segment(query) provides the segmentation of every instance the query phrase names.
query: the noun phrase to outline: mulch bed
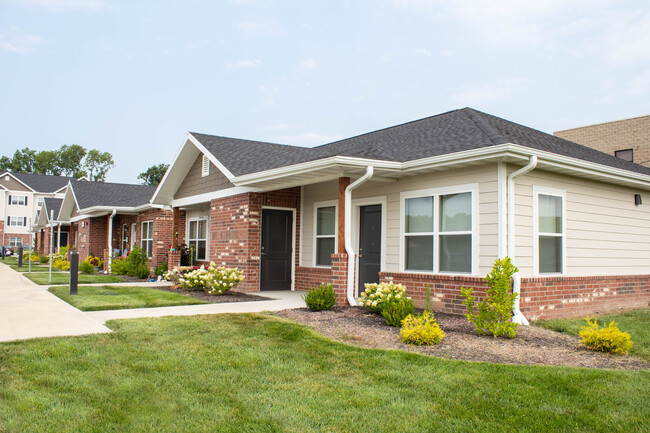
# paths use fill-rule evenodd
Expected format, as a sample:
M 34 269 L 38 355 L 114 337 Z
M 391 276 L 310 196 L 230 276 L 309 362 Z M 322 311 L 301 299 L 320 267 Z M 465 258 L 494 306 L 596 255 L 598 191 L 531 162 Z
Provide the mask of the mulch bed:
M 278 316 L 284 317 L 312 327 L 318 332 L 335 340 L 369 348 L 397 349 L 450 359 L 508 364 L 545 365 L 596 368 L 627 369 L 634 370 L 650 368 L 650 363 L 637 357 L 612 355 L 596 352 L 580 347 L 578 337 L 560 333 L 534 326 L 519 326 L 515 339 L 508 339 L 477 335 L 474 327 L 462 316 L 439 313 L 435 313 L 435 317 L 447 336 L 436 346 L 415 346 L 402 343 L 399 336 L 399 329 L 386 325 L 383 317 L 371 313 L 360 307 L 337 307 L 330 311 L 312 312 L 306 308 L 290 309 L 277 312 Z
M 221 295 L 212 295 L 200 290 L 191 290 L 185 289 L 179 286 L 171 286 L 165 285 L 163 286 L 158 286 L 150 287 L 154 289 L 177 293 L 197 299 L 211 303 L 220 303 L 243 302 L 257 301 L 272 300 L 272 298 L 234 291 L 229 291 Z

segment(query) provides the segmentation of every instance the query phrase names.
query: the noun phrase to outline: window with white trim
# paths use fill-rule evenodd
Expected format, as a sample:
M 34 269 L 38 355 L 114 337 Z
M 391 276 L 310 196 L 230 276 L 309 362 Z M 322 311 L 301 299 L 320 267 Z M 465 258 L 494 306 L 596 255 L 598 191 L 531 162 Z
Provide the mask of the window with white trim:
M 141 242 L 141 248 L 146 254 L 148 258 L 152 258 L 153 248 L 153 221 L 142 221 Z
M 202 177 L 205 177 L 209 175 L 210 162 L 208 157 L 206 155 L 202 155 Z
M 37 200 L 37 209 L 41 210 L 39 209 L 42 207 L 44 200 L 44 198 L 42 197 L 38 197 Z
M 7 226 L 21 226 L 19 227 L 27 226 L 27 217 L 13 216 L 8 216 L 7 219 Z
M 315 241 L 314 266 L 331 266 L 331 255 L 335 253 L 337 240 L 337 214 L 335 205 L 330 205 L 326 206 L 315 206 Z
M 128 226 L 125 224 L 123 224 L 122 231 L 122 246 L 121 250 L 123 254 L 128 248 Z
M 22 245 L 22 238 L 20 237 L 9 237 L 9 246 L 12 247 L 18 247 Z
M 194 252 L 196 261 L 207 261 L 207 219 L 203 218 L 198 218 L 188 220 L 188 247 Z
M 552 274 L 563 273 L 564 265 L 565 232 L 564 215 L 564 197 L 561 195 L 557 195 L 540 192 L 536 194 L 537 206 L 537 225 L 537 241 L 538 268 L 539 274 Z
M 9 195 L 8 198 L 8 204 L 11 205 L 15 205 L 26 206 L 28 202 L 27 196 L 21 195 Z
M 411 271 L 455 273 L 473 273 L 474 240 L 473 218 L 474 208 L 473 192 L 462 191 L 457 193 L 447 194 L 427 194 L 411 196 L 404 199 L 403 214 L 404 218 L 403 237 L 404 270 Z

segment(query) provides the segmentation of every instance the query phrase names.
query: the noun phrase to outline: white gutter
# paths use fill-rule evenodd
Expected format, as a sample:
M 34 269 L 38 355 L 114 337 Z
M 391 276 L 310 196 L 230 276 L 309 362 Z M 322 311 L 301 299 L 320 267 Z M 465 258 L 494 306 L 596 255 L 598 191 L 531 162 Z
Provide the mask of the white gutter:
M 532 171 L 537 165 L 537 156 L 531 156 L 528 164 L 522 168 L 510 174 L 507 179 L 507 220 L 508 232 L 507 246 L 508 256 L 514 263 L 515 257 L 515 202 L 514 179 L 518 176 Z M 513 293 L 517 294 L 513 308 L 513 315 L 512 322 L 528 326 L 528 322 L 519 309 L 520 287 L 520 277 L 518 273 L 513 274 Z
M 109 218 L 108 231 L 108 248 L 109 252 L 108 261 L 108 270 L 109 274 L 111 272 L 112 258 L 112 239 L 113 223 L 113 219 L 117 212 L 117 209 L 113 209 L 113 210 Z
M 351 192 L 372 177 L 374 170 L 373 166 L 371 165 L 366 168 L 366 173 L 360 178 L 345 188 L 345 204 L 344 227 L 345 249 L 348 256 L 347 279 L 347 297 L 348 303 L 352 306 L 356 306 L 357 303 L 354 292 L 355 260 L 355 252 L 352 243 L 352 215 Z

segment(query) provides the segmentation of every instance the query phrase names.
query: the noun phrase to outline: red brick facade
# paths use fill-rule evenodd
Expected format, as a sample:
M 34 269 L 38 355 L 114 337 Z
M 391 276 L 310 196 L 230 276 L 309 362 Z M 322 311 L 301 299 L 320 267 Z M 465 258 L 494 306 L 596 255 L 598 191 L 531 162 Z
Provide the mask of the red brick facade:
M 105 263 L 105 258 L 104 253 L 107 249 L 108 235 L 108 222 L 110 215 L 88 218 L 83 220 L 76 222 L 77 240 L 77 249 L 79 253 L 79 260 L 83 261 L 90 255 L 100 257 Z

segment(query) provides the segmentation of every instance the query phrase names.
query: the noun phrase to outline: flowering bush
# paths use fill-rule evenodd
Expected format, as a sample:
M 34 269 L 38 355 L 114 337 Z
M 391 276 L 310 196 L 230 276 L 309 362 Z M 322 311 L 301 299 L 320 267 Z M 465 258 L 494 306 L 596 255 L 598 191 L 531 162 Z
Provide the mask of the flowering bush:
M 406 293 L 406 287 L 400 284 L 395 284 L 391 281 L 390 283 L 375 283 L 365 284 L 366 289 L 361 295 L 359 301 L 363 307 L 364 307 L 375 313 L 381 314 L 387 303 L 394 299 L 410 299 Z
M 88 263 L 90 265 L 94 268 L 100 268 L 104 265 L 103 264 L 102 260 L 98 257 L 94 256 L 91 253 L 84 261 L 84 263 Z
M 207 269 L 203 265 L 199 269 L 180 274 L 177 270 L 170 271 L 165 274 L 164 278 L 169 281 L 175 281 L 184 288 L 189 289 L 196 289 L 203 290 L 211 294 L 220 295 L 225 293 L 238 285 L 244 279 L 244 275 L 236 268 L 227 268 L 218 266 L 212 261 Z

